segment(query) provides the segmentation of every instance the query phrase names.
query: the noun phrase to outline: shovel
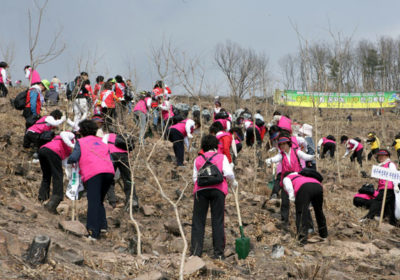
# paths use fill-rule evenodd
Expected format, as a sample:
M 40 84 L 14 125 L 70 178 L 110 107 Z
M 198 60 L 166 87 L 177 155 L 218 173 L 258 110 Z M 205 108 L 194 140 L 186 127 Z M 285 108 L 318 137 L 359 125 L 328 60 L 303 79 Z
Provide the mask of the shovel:
M 235 248 L 236 252 L 238 255 L 238 259 L 244 259 L 248 256 L 250 249 L 250 238 L 246 237 L 245 237 L 244 233 L 243 228 L 240 211 L 238 199 L 238 189 L 235 190 L 237 191 L 233 190 L 237 210 L 238 218 L 240 233 L 241 237 L 236 239 L 235 242 Z
M 271 179 L 268 183 L 268 188 L 272 190 L 274 187 L 275 182 L 276 178 L 276 165 L 274 162 L 272 166 L 273 172 L 272 171 L 273 176 L 272 181 Z

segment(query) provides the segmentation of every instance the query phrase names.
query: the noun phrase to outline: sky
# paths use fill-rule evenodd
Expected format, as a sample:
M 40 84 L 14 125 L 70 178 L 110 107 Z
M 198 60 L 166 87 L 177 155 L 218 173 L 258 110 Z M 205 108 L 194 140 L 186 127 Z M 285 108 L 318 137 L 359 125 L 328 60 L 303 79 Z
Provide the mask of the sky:
M 94 61 L 97 57 L 97 64 L 89 70 L 92 84 L 99 73 L 107 77 L 119 75 L 128 76 L 128 64 L 136 69 L 136 81 L 139 89 L 150 89 L 158 78 L 151 57 L 151 46 L 158 47 L 164 38 L 168 38 L 174 46 L 192 55 L 201 55 L 207 65 L 207 70 L 214 83 L 223 85 L 219 89 L 226 92 L 223 76 L 219 74 L 212 57 L 217 44 L 230 40 L 246 48 L 252 48 L 267 55 L 270 61 L 269 69 L 274 80 L 279 81 L 280 73 L 278 60 L 287 54 L 296 52 L 298 48 L 298 38 L 292 24 L 296 25 L 303 38 L 311 42 L 333 42 L 328 29 L 346 36 L 352 36 L 354 42 L 363 38 L 374 41 L 381 36 L 390 36 L 397 39 L 400 32 L 400 20 L 398 16 L 400 0 L 337 0 L 333 1 L 315 0 L 284 0 L 280 1 L 258 0 L 78 0 L 49 0 L 43 18 L 37 52 L 42 53 L 46 51 L 56 31 L 62 29 L 60 43 L 66 43 L 66 49 L 58 58 L 37 68 L 42 78 L 51 79 L 55 74 L 64 82 L 72 79 L 79 73 L 78 62 Z M 33 21 L 38 17 L 33 0 L 0 0 L 2 11 L 0 19 L 0 45 L 3 50 L 10 46 L 14 48 L 15 55 L 9 70 L 13 80 L 24 79 L 23 67 L 29 63 L 28 9 L 31 10 Z M 39 5 L 45 1 L 38 0 Z M 4 59 L 0 54 L 0 61 Z

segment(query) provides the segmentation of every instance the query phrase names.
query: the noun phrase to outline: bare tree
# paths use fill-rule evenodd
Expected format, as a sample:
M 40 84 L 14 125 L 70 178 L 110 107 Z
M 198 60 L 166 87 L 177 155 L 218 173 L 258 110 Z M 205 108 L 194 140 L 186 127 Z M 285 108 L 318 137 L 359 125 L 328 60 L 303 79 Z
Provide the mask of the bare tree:
M 49 38 L 45 41 L 51 42 L 46 52 L 40 53 L 37 50 L 38 45 L 39 41 L 41 28 L 43 17 L 44 12 L 47 6 L 48 0 L 44 1 L 43 5 L 41 5 L 35 0 L 34 2 L 36 10 L 33 14 L 37 16 L 37 22 L 35 25 L 33 22 L 31 11 L 32 10 L 28 9 L 29 29 L 29 51 L 31 66 L 34 68 L 41 64 L 44 64 L 53 60 L 63 53 L 66 47 L 65 43 L 59 43 L 62 32 L 62 28 L 56 31 L 52 39 Z

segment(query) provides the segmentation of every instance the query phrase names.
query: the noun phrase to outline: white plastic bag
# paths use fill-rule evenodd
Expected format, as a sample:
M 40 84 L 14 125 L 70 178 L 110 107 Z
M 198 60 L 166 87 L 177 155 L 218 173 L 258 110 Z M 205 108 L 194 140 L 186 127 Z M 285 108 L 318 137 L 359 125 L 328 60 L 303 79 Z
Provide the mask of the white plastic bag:
M 71 176 L 69 179 L 69 183 L 67 187 L 66 194 L 67 197 L 72 200 L 78 200 L 79 198 L 79 193 L 84 190 L 83 184 L 79 172 L 79 167 L 76 163 L 76 165 L 72 165 L 71 172 Z
M 394 191 L 395 195 L 395 218 L 398 220 L 400 220 L 400 192 L 398 192 Z

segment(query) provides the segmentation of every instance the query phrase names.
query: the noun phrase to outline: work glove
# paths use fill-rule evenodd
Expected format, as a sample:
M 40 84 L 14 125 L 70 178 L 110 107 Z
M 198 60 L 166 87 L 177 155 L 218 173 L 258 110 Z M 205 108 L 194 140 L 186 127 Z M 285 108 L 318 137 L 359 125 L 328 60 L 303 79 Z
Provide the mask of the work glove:
M 230 165 L 233 170 L 234 167 L 234 163 L 232 162 L 231 161 Z
M 235 179 L 231 184 L 231 188 L 236 189 L 237 189 L 238 185 L 238 183 Z
M 346 158 L 347 155 L 343 155 L 342 159 L 343 157 L 343 159 Z
M 290 194 L 289 196 L 289 200 L 293 202 L 295 201 L 295 198 L 294 194 Z
M 63 123 L 66 119 L 66 116 L 64 114 L 61 118 L 61 120 Z
M 397 193 L 399 193 L 400 189 L 399 188 L 399 184 L 395 184 L 394 187 L 394 191 Z
M 266 159 L 266 162 L 265 160 L 267 167 L 271 167 L 271 160 L 270 159 Z
M 194 138 L 193 137 L 193 135 L 189 134 L 186 136 L 190 139 Z

